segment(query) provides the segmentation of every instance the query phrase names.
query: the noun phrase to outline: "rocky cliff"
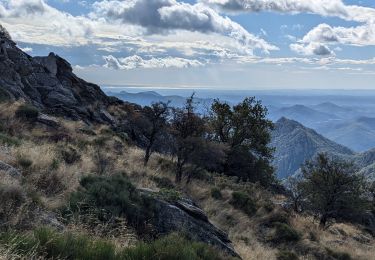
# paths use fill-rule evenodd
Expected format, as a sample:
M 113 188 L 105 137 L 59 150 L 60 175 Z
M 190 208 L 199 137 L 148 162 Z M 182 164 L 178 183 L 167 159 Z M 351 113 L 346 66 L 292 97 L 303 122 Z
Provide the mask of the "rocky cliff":
M 56 115 L 76 120 L 82 120 L 87 122 L 108 123 L 113 123 L 113 120 L 107 111 L 107 108 L 110 104 L 119 101 L 105 95 L 97 85 L 85 81 L 76 76 L 73 72 L 72 67 L 67 61 L 52 52 L 46 57 L 32 57 L 22 51 L 10 37 L 5 29 L 1 26 L 0 31 L 0 99 L 18 100 L 22 99 L 38 108 L 45 113 Z

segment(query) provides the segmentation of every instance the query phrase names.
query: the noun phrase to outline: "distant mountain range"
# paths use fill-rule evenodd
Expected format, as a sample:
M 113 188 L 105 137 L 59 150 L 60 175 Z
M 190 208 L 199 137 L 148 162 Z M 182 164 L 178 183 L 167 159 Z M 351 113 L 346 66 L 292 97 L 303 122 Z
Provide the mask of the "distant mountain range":
M 319 134 L 314 130 L 304 126 L 298 122 L 283 117 L 276 122 L 274 131 L 272 133 L 272 141 L 270 146 L 275 147 L 274 162 L 277 176 L 282 179 L 297 173 L 304 162 L 312 159 L 319 153 L 326 153 L 333 157 L 354 162 L 368 177 L 373 179 L 375 176 L 375 149 L 362 153 L 356 153 L 344 146 L 336 143 Z
M 296 104 L 290 105 L 284 105 L 282 101 L 292 102 L 290 95 L 286 96 L 259 96 L 264 99 L 269 112 L 269 118 L 275 122 L 280 118 L 285 117 L 299 122 L 303 125 L 313 129 L 318 133 L 327 138 L 337 143 L 345 146 L 356 152 L 363 152 L 375 147 L 375 117 L 374 112 L 375 107 L 371 107 L 366 98 L 362 100 L 358 97 L 351 98 L 344 96 L 341 101 L 344 105 L 338 105 L 332 102 L 326 101 L 316 104 L 311 104 L 306 102 L 306 98 L 296 97 Z M 159 101 L 166 102 L 170 101 L 171 106 L 181 107 L 187 98 L 179 95 L 161 95 L 154 91 L 148 91 L 136 93 L 132 93 L 125 91 L 118 92 L 112 91 L 107 91 L 106 93 L 126 101 L 143 105 L 148 105 Z M 202 114 L 206 113 L 214 100 L 205 95 L 205 98 L 196 97 L 196 101 L 198 112 Z M 222 95 L 221 99 L 226 100 L 231 104 L 237 103 L 240 99 L 235 99 L 229 95 L 226 97 Z M 308 103 L 308 105 L 302 105 L 297 103 L 302 102 Z M 340 101 L 335 96 L 333 100 Z M 316 101 L 323 98 L 319 97 Z M 326 96 L 324 100 L 329 99 Z
M 156 102 L 166 102 L 164 103 L 170 102 L 170 105 L 174 107 L 180 107 L 184 105 L 186 101 L 186 97 L 175 95 L 168 95 L 164 96 L 154 91 L 148 91 L 136 93 L 131 93 L 126 91 L 116 92 L 109 91 L 105 92 L 110 96 L 114 96 L 122 100 L 137 104 L 144 106 L 148 106 Z M 204 113 L 208 111 L 208 109 L 212 103 L 214 99 L 207 99 L 209 98 L 204 99 L 196 97 L 195 100 L 197 109 L 200 113 Z

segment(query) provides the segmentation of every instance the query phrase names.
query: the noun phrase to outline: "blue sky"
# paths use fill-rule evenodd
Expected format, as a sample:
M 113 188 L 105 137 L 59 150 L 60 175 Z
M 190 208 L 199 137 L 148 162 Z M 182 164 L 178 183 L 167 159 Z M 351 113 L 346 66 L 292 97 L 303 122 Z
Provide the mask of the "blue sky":
M 20 48 L 35 56 L 46 55 L 52 51 L 67 59 L 74 67 L 75 72 L 86 79 L 102 85 L 142 85 L 158 87 L 247 89 L 375 89 L 375 1 L 371 0 L 234 0 L 88 0 L 84 1 L 62 0 L 0 0 L 0 22 L 8 29 Z

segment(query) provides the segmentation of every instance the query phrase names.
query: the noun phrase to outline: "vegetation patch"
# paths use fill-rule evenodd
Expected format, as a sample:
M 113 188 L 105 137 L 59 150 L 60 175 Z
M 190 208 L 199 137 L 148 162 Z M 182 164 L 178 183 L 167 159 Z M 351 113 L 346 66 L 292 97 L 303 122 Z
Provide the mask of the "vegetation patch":
M 19 139 L 12 137 L 10 137 L 10 136 L 3 133 L 0 133 L 0 144 L 14 146 L 18 146 L 22 143 L 21 142 Z
M 104 212 L 99 214 L 99 218 L 106 220 L 110 217 L 124 217 L 127 219 L 128 223 L 135 227 L 142 227 L 152 216 L 153 212 L 151 200 L 146 196 L 142 196 L 131 183 L 126 176 L 119 174 L 112 176 L 88 176 L 83 178 L 80 182 L 81 186 L 78 191 L 72 194 L 70 198 L 70 206 L 72 211 L 78 213 L 84 213 L 86 208 L 94 208 L 98 209 L 98 212 Z
M 275 223 L 275 232 L 273 236 L 272 237 L 272 241 L 276 243 L 291 242 L 299 241 L 301 237 L 299 233 L 297 231 L 287 224 L 283 223 Z
M 156 184 L 159 188 L 170 189 L 176 188 L 172 181 L 168 178 L 166 177 L 162 177 L 154 176 L 150 178 L 156 183 Z
M 241 192 L 233 192 L 231 201 L 230 202 L 235 208 L 240 210 L 247 214 L 247 215 L 251 216 L 255 214 L 257 210 L 257 206 L 256 204 L 250 197 L 247 193 Z
M 35 122 L 37 119 L 39 115 L 39 110 L 33 106 L 25 104 L 23 105 L 22 105 L 16 110 L 15 115 L 17 118 L 30 122 Z
M 139 259 L 150 260 L 154 259 L 167 260 L 171 259 L 190 260 L 202 260 L 200 259 L 214 260 L 229 259 L 229 257 L 225 257 L 209 246 L 201 243 L 191 241 L 178 234 L 172 234 L 150 243 L 140 243 L 134 247 L 123 249 L 117 249 L 115 245 L 107 241 L 99 239 L 95 239 L 86 235 L 78 235 L 70 232 L 64 233 L 58 233 L 53 230 L 45 228 L 35 229 L 32 234 L 3 233 L 0 237 L 0 244 L 7 248 L 12 253 L 26 258 L 67 259 L 82 259 L 99 260 L 103 259 L 114 260 L 135 260 Z
M 222 199 L 222 195 L 221 190 L 217 187 L 213 187 L 211 190 L 211 197 L 217 200 L 218 200 Z
M 334 251 L 334 250 L 327 248 L 326 247 L 327 254 L 337 260 L 350 260 L 353 258 L 347 253 Z
M 297 255 L 294 252 L 286 250 L 282 250 L 278 252 L 276 256 L 277 260 L 297 260 L 299 259 Z

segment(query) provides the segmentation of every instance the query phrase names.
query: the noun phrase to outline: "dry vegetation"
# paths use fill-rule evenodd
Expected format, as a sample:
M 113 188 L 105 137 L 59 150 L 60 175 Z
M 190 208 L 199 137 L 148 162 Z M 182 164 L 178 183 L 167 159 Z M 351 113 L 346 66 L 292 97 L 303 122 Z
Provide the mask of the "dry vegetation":
M 54 211 L 65 203 L 70 193 L 77 189 L 81 177 L 89 174 L 108 175 L 124 171 L 134 184 L 139 187 L 157 190 L 161 188 L 172 188 L 195 200 L 209 216 L 210 221 L 228 233 L 236 250 L 243 259 L 276 259 L 280 250 L 297 253 L 301 259 L 320 259 L 319 256 L 328 255 L 327 251 L 349 254 L 354 259 L 375 259 L 375 240 L 368 234 L 362 231 L 359 227 L 348 224 L 335 224 L 324 230 L 309 216 L 297 215 L 287 212 L 279 205 L 283 198 L 277 197 L 254 184 L 239 183 L 233 179 L 211 173 L 202 172 L 200 179 L 194 179 L 188 184 L 175 185 L 172 158 L 158 154 L 153 154 L 147 168 L 143 163 L 144 151 L 129 145 L 124 137 L 116 135 L 108 128 L 103 126 L 89 127 L 81 122 L 69 122 L 59 118 L 60 127 L 52 131 L 49 127 L 39 124 L 26 124 L 14 118 L 14 114 L 20 103 L 0 105 L 0 117 L 6 124 L 0 129 L 3 136 L 0 140 L 0 160 L 22 171 L 22 179 L 13 178 L 0 171 L 0 187 L 9 187 L 8 195 L 19 200 L 8 206 L 9 223 L 15 227 L 21 224 L 31 228 L 33 221 L 33 214 L 41 210 Z M 118 246 L 132 246 L 137 240 L 135 233 L 123 221 L 120 232 L 106 232 L 112 227 L 103 225 L 94 225 L 95 229 L 86 225 L 87 221 L 83 222 L 77 219 L 67 227 L 70 231 L 89 234 L 99 237 L 104 235 Z M 241 192 L 249 195 L 255 206 L 255 212 L 246 215 L 241 209 L 234 207 L 232 192 Z M 287 227 L 297 232 L 299 237 L 292 241 L 280 241 L 276 239 L 278 223 L 283 221 Z M 0 247 L 0 259 L 12 259 L 18 258 L 5 248 Z

